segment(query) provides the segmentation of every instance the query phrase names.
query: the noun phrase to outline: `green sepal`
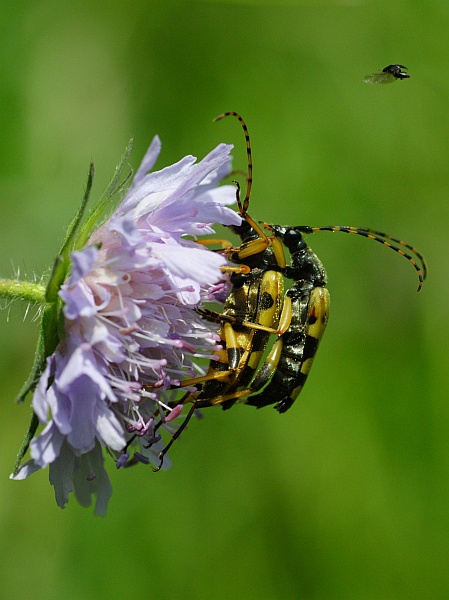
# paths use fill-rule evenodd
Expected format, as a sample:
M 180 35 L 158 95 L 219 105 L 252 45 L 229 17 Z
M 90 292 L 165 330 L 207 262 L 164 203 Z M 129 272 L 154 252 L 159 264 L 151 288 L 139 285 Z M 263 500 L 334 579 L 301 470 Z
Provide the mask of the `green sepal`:
M 91 162 L 85 191 L 81 205 L 69 226 L 63 243 L 59 253 L 55 260 L 49 280 L 46 287 L 45 296 L 46 303 L 43 308 L 38 339 L 33 366 L 27 379 L 16 398 L 16 402 L 22 403 L 29 392 L 34 390 L 46 365 L 46 358 L 54 352 L 62 336 L 63 329 L 60 325 L 61 320 L 62 302 L 59 297 L 58 293 L 70 270 L 70 254 L 74 245 L 75 237 L 84 215 L 92 187 L 94 176 L 94 166 Z
M 113 176 L 107 188 L 101 197 L 91 210 L 84 224 L 81 232 L 77 240 L 75 248 L 78 249 L 85 246 L 93 230 L 97 227 L 101 217 L 106 214 L 106 209 L 110 206 L 110 201 L 113 195 L 123 190 L 133 175 L 132 168 L 124 179 L 120 180 L 122 172 L 129 159 L 133 145 L 133 139 L 131 139 L 128 144 L 116 168 Z
M 34 436 L 36 432 L 39 422 L 38 418 L 35 413 L 33 413 L 31 419 L 28 430 L 26 434 L 19 450 L 13 470 L 13 475 L 16 475 L 18 471 L 23 458 L 27 451 L 29 447 L 30 443 Z
M 62 303 L 56 302 L 44 306 L 40 323 L 38 339 L 33 366 L 29 375 L 25 383 L 16 398 L 16 402 L 22 403 L 29 392 L 34 390 L 39 380 L 42 373 L 46 367 L 46 358 L 54 352 L 60 340 L 60 319 Z
M 47 302 L 54 302 L 58 297 L 58 292 L 67 277 L 70 270 L 70 254 L 74 248 L 76 243 L 76 236 L 83 218 L 92 187 L 94 176 L 94 166 L 92 162 L 90 165 L 87 183 L 83 199 L 81 204 L 67 231 L 66 236 L 59 253 L 55 261 L 50 279 L 47 287 L 46 298 Z

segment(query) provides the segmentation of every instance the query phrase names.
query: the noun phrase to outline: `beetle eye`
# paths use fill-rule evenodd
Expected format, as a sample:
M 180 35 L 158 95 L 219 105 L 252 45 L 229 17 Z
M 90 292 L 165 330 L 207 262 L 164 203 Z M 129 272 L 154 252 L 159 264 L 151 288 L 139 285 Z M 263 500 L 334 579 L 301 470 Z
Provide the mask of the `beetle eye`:
M 289 250 L 295 247 L 302 241 L 302 237 L 301 233 L 297 230 L 293 228 L 289 228 L 285 233 L 284 237 L 284 241 L 285 245 L 289 248 Z

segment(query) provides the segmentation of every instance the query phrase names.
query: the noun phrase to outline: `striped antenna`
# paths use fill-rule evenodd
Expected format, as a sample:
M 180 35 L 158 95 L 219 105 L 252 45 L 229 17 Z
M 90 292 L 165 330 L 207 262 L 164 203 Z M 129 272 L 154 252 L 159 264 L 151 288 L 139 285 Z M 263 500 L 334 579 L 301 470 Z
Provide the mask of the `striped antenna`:
M 241 116 L 237 113 L 233 111 L 223 113 L 216 117 L 213 121 L 216 122 L 228 116 L 233 116 L 238 119 L 243 129 L 245 136 L 247 152 L 247 159 L 248 163 L 247 166 L 248 170 L 246 190 L 244 201 L 242 202 L 237 194 L 237 199 L 240 215 L 245 218 L 248 209 L 252 184 L 252 157 L 249 133 L 246 124 Z
M 422 254 L 413 246 L 400 239 L 380 231 L 367 228 L 344 226 L 328 226 L 316 227 L 300 226 L 294 228 L 307 234 L 319 231 L 329 231 L 334 232 L 339 231 L 351 234 L 359 235 L 373 240 L 393 250 L 407 259 L 414 267 L 418 274 L 419 280 L 418 291 L 420 291 L 423 285 L 423 282 L 427 275 L 427 267 L 426 262 Z M 417 260 L 410 254 L 393 244 L 397 244 L 408 249 L 415 256 Z
M 234 116 L 239 120 L 245 135 L 247 154 L 247 165 L 248 173 L 246 179 L 247 182 L 245 196 L 242 203 L 240 196 L 240 187 L 237 181 L 232 181 L 236 186 L 236 199 L 240 215 L 268 245 L 269 243 L 267 235 L 257 222 L 248 214 L 248 210 L 252 184 L 252 157 L 250 139 L 246 124 L 241 116 L 237 113 L 233 111 L 225 112 L 213 119 L 214 122 L 218 121 L 228 116 Z

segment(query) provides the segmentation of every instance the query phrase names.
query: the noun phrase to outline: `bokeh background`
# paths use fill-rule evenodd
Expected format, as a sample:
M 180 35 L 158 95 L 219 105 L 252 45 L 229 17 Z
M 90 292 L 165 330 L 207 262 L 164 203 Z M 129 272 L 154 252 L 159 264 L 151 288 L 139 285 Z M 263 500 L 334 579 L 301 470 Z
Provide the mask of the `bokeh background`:
M 40 274 L 51 263 L 82 196 L 90 159 L 97 167 L 94 199 L 102 192 L 130 136 L 136 137 L 131 163 L 136 167 L 154 133 L 164 142 L 159 168 L 191 153 L 201 157 L 222 141 L 235 144 L 235 168 L 246 168 L 244 137 L 233 118 L 213 125 L 212 118 L 225 110 L 239 111 L 248 122 L 253 147 L 254 183 L 251 211 L 259 219 L 285 224 L 370 226 L 395 234 L 418 246 L 427 257 L 431 273 L 420 295 L 414 270 L 402 257 L 362 238 L 322 232 L 308 239 L 328 270 L 332 302 L 330 323 L 304 392 L 288 414 L 240 406 L 224 414 L 219 408 L 205 411 L 205 420 L 193 422 L 172 451 L 173 469 L 156 475 L 144 468 L 119 472 L 109 463 L 114 492 L 107 518 L 98 518 L 72 500 L 65 510 L 58 509 L 45 471 L 22 483 L 8 480 L 31 409 L 12 403 L 32 363 L 37 325 L 17 306 L 1 311 L 0 393 L 2 397 L 0 487 L 0 592 L 3 598 L 77 598 L 358 599 L 447 598 L 449 594 L 449 476 L 448 319 L 449 5 L 445 0 L 251 1 L 73 1 L 28 1 L 0 4 L 0 130 L 1 276 Z M 397 61 L 409 67 L 411 79 L 385 86 L 364 85 L 363 76 Z

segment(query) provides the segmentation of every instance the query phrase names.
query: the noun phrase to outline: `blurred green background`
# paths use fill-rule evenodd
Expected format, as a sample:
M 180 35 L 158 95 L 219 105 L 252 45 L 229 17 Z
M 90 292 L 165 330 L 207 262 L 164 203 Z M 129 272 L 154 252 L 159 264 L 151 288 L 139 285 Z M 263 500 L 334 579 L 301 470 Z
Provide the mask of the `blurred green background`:
M 0 128 L 1 276 L 40 274 L 51 262 L 83 194 L 90 159 L 98 169 L 93 197 L 100 195 L 130 136 L 136 137 L 131 163 L 137 166 L 152 136 L 158 132 L 164 145 L 158 168 L 191 153 L 201 157 L 222 141 L 235 144 L 235 168 L 246 168 L 244 137 L 235 119 L 213 124 L 211 118 L 228 109 L 240 112 L 248 123 L 253 147 L 254 183 L 251 211 L 257 218 L 285 224 L 366 226 L 388 231 L 418 246 L 428 260 L 431 275 L 419 295 L 414 268 L 396 254 L 361 238 L 323 232 L 308 239 L 328 270 L 332 298 L 331 319 L 305 390 L 287 415 L 240 406 L 224 414 L 220 409 L 205 410 L 206 420 L 193 422 L 172 451 L 173 469 L 156 475 L 144 468 L 119 472 L 109 463 L 114 493 L 106 519 L 96 518 L 73 499 L 64 511 L 56 506 L 46 471 L 21 483 L 7 479 L 29 419 L 29 406 L 15 406 L 12 402 L 32 363 L 37 325 L 16 306 L 1 312 L 0 386 L 2 398 L 0 488 L 0 592 L 3 598 L 88 599 L 104 598 L 413 599 L 449 597 L 449 512 L 448 291 L 447 260 L 449 125 L 449 4 L 442 0 L 235 2 L 114 1 L 42 2 L 3 2 L 0 7 Z M 363 85 L 363 76 L 397 61 L 409 67 L 411 79 L 385 86 Z

